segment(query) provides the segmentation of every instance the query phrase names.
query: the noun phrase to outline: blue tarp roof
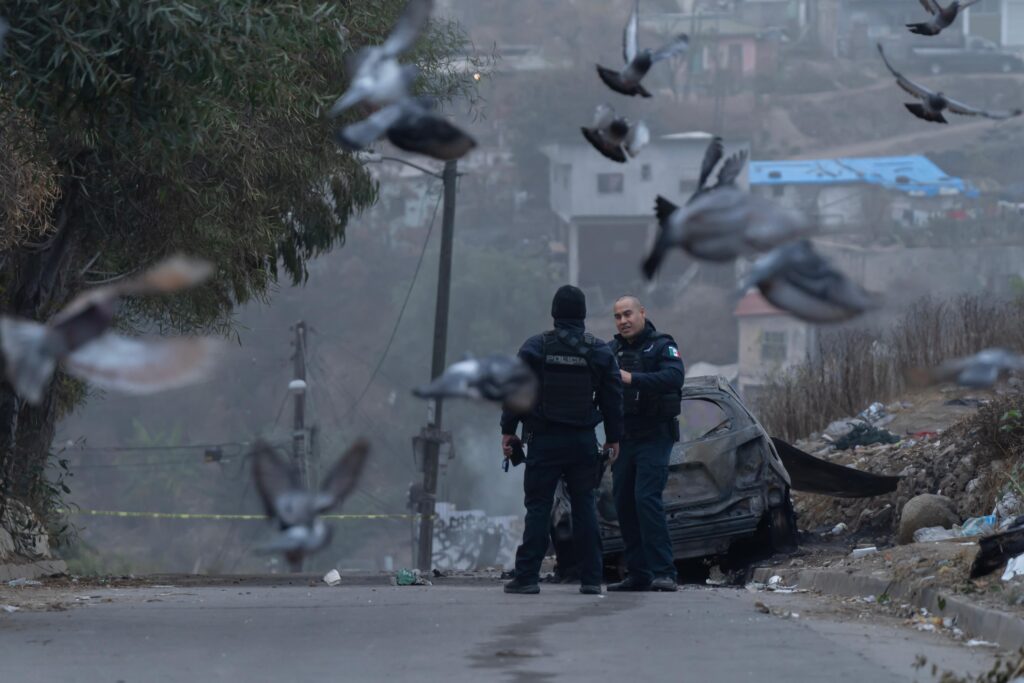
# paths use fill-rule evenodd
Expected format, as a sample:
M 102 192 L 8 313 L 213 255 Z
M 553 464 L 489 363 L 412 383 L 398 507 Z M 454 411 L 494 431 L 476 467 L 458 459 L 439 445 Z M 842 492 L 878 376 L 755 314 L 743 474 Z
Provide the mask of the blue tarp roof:
M 749 177 L 750 185 L 831 184 L 869 183 L 913 195 L 926 196 L 961 194 L 970 197 L 978 197 L 978 190 L 962 179 L 949 176 L 924 155 L 912 156 L 849 158 L 781 161 L 754 161 L 750 162 Z

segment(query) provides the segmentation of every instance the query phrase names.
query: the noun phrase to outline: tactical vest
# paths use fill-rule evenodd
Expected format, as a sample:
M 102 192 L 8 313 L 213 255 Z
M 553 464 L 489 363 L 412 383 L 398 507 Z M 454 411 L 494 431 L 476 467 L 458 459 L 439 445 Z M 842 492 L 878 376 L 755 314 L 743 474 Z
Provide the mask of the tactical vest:
M 590 358 L 596 339 L 588 333 L 577 333 L 564 330 L 548 331 L 543 334 L 542 383 L 540 415 L 547 422 L 573 426 L 592 427 L 595 423 L 595 380 Z
M 651 394 L 642 392 L 630 384 L 623 386 L 624 392 L 623 402 L 624 414 L 628 416 L 640 416 L 653 418 L 670 419 L 679 415 L 681 411 L 681 391 L 678 390 L 663 394 Z M 624 348 L 617 342 L 614 349 L 621 369 L 631 373 L 636 372 L 640 373 L 653 372 L 658 369 L 659 354 L 664 350 L 661 346 L 656 353 L 642 354 L 642 347 L 659 344 L 665 338 L 672 339 L 667 335 L 653 334 L 643 343 L 631 348 Z

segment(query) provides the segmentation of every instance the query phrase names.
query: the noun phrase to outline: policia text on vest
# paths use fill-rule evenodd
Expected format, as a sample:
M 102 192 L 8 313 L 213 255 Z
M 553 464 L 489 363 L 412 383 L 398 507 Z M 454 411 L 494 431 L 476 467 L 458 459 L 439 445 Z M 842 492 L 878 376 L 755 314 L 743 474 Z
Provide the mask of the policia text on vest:
M 602 564 L 595 501 L 595 483 L 599 465 L 599 449 L 594 429 L 603 420 L 607 444 L 616 454 L 623 430 L 622 385 L 618 365 L 609 346 L 585 331 L 586 304 L 582 290 L 566 285 L 556 293 L 552 306 L 555 329 L 526 339 L 519 351 L 519 356 L 539 377 L 538 401 L 526 417 L 505 412 L 501 418 L 502 442 L 507 456 L 510 451 L 510 439 L 523 424 L 527 453 L 524 481 L 526 516 L 523 539 L 516 556 L 515 578 L 504 587 L 508 593 L 539 593 L 539 569 L 549 545 L 550 518 L 554 495 L 559 481 L 564 479 L 572 507 L 573 545 L 577 552 L 581 593 L 601 592 Z

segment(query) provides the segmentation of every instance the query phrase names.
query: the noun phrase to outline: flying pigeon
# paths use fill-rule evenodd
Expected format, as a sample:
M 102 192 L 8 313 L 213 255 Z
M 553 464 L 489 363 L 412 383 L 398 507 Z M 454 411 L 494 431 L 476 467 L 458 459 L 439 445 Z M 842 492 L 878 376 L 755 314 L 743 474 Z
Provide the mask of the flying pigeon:
M 834 323 L 847 320 L 879 306 L 878 299 L 845 276 L 815 251 L 808 240 L 800 240 L 779 247 L 757 260 L 741 285 L 742 292 L 755 285 L 769 302 L 803 320 L 816 323 Z
M 687 34 L 680 34 L 654 52 L 649 47 L 639 51 L 637 37 L 639 22 L 639 0 L 636 0 L 634 7 L 624 31 L 623 40 L 623 52 L 625 67 L 620 71 L 597 65 L 597 71 L 601 79 L 609 88 L 624 95 L 648 97 L 653 96 L 640 83 L 653 65 L 658 61 L 685 54 L 688 48 L 689 40 Z
M 258 551 L 269 554 L 284 554 L 294 570 L 301 567 L 302 559 L 326 546 L 331 539 L 332 530 L 319 516 L 339 505 L 353 492 L 360 478 L 370 451 L 369 443 L 364 439 L 358 439 L 330 469 L 319 492 L 310 491 L 303 485 L 297 464 L 288 461 L 262 439 L 254 444 L 251 451 L 253 477 L 267 516 L 278 523 L 279 531 L 271 541 L 261 546 Z
M 537 390 L 537 380 L 531 369 L 519 357 L 504 355 L 490 355 L 478 358 L 471 356 L 451 365 L 438 377 L 431 382 L 413 390 L 414 395 L 421 398 L 449 398 L 458 397 L 502 403 L 504 407 L 515 413 L 521 414 L 529 412 L 535 403 Z
M 364 120 L 346 126 L 337 132 L 335 138 L 340 147 L 352 150 L 360 150 L 385 136 L 396 146 L 404 150 L 446 161 L 460 158 L 476 146 L 476 141 L 461 129 L 431 109 L 432 101 L 428 98 L 407 98 L 399 102 L 385 106 L 372 114 Z
M 798 211 L 784 207 L 767 199 L 752 195 L 735 188 L 726 187 L 706 193 L 687 206 L 680 207 L 661 196 L 657 197 L 655 210 L 659 225 L 658 235 L 652 250 L 642 266 L 644 275 L 649 279 L 653 277 L 669 249 L 675 246 L 682 248 L 698 259 L 721 262 L 730 261 L 742 255 L 769 250 L 810 233 L 814 229 L 806 217 Z
M 935 0 L 918 0 L 926 11 L 933 15 L 933 20 L 925 22 L 906 24 L 911 33 L 928 36 L 938 35 L 944 29 L 952 25 L 961 11 L 980 1 L 978 0 L 966 0 L 962 2 L 954 0 L 944 8 Z
M 970 116 L 979 116 L 996 120 L 1002 120 L 1022 115 L 1022 109 L 1016 109 L 1009 111 L 996 111 L 992 112 L 974 108 L 966 104 L 947 97 L 941 92 L 935 92 L 911 80 L 895 70 L 887 58 L 880 43 L 876 46 L 887 68 L 897 80 L 897 84 L 905 91 L 911 95 L 922 100 L 922 103 L 906 103 L 905 107 L 917 117 L 927 121 L 945 124 L 949 122 L 942 115 L 942 110 L 947 110 L 955 114 Z
M 71 374 L 101 386 L 136 393 L 148 393 L 182 385 L 200 378 L 211 365 L 218 343 L 211 339 L 185 338 L 166 340 L 142 340 L 123 337 L 109 332 L 120 300 L 124 296 L 175 292 L 202 283 L 212 272 L 212 266 L 206 262 L 175 255 L 138 276 L 88 290 L 79 295 L 47 323 L 43 324 L 8 316 L 0 316 L 0 350 L 3 354 L 7 377 L 18 394 L 30 403 L 37 404 L 58 362 L 63 361 Z
M 592 146 L 605 157 L 623 164 L 630 157 L 635 157 L 643 147 L 649 143 L 650 131 L 643 121 L 632 123 L 623 117 L 616 117 L 613 109 L 607 103 L 596 106 L 592 127 L 581 127 L 582 134 Z
M 999 348 L 989 348 L 970 356 L 948 361 L 929 371 L 925 371 L 925 375 L 932 382 L 954 381 L 963 386 L 974 388 L 990 388 L 1002 377 L 1011 372 L 1024 372 L 1024 356 Z
M 363 48 L 354 60 L 354 73 L 349 88 L 334 104 L 328 114 L 333 119 L 348 109 L 366 101 L 375 105 L 386 105 L 405 99 L 410 88 L 416 79 L 418 71 L 414 65 L 400 65 L 396 59 L 412 47 L 428 23 L 432 9 L 433 0 L 409 0 L 403 13 L 396 23 L 391 33 L 382 45 Z
M 736 180 L 744 167 L 747 157 L 747 150 L 742 150 L 733 154 L 721 164 L 718 173 L 716 183 L 711 186 L 706 185 L 712 173 L 725 153 L 722 138 L 718 136 L 714 136 L 706 149 L 702 164 L 697 188 L 688 200 L 687 205 L 691 204 L 699 197 L 708 192 L 726 187 L 735 187 Z

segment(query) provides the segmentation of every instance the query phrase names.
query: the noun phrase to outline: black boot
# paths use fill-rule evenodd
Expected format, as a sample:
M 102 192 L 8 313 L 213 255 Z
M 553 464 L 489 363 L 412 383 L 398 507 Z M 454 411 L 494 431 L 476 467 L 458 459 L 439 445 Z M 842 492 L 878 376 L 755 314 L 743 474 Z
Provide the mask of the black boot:
M 645 592 L 650 590 L 652 584 L 643 582 L 629 575 L 627 578 L 619 582 L 610 584 L 606 587 L 609 592 Z
M 658 577 L 654 579 L 650 585 L 649 590 L 663 592 L 675 592 L 678 588 L 676 580 L 674 578 L 666 576 L 667 577 Z
M 504 592 L 511 594 L 537 594 L 541 591 L 538 583 L 524 583 L 519 581 L 519 579 L 514 579 L 504 584 Z

